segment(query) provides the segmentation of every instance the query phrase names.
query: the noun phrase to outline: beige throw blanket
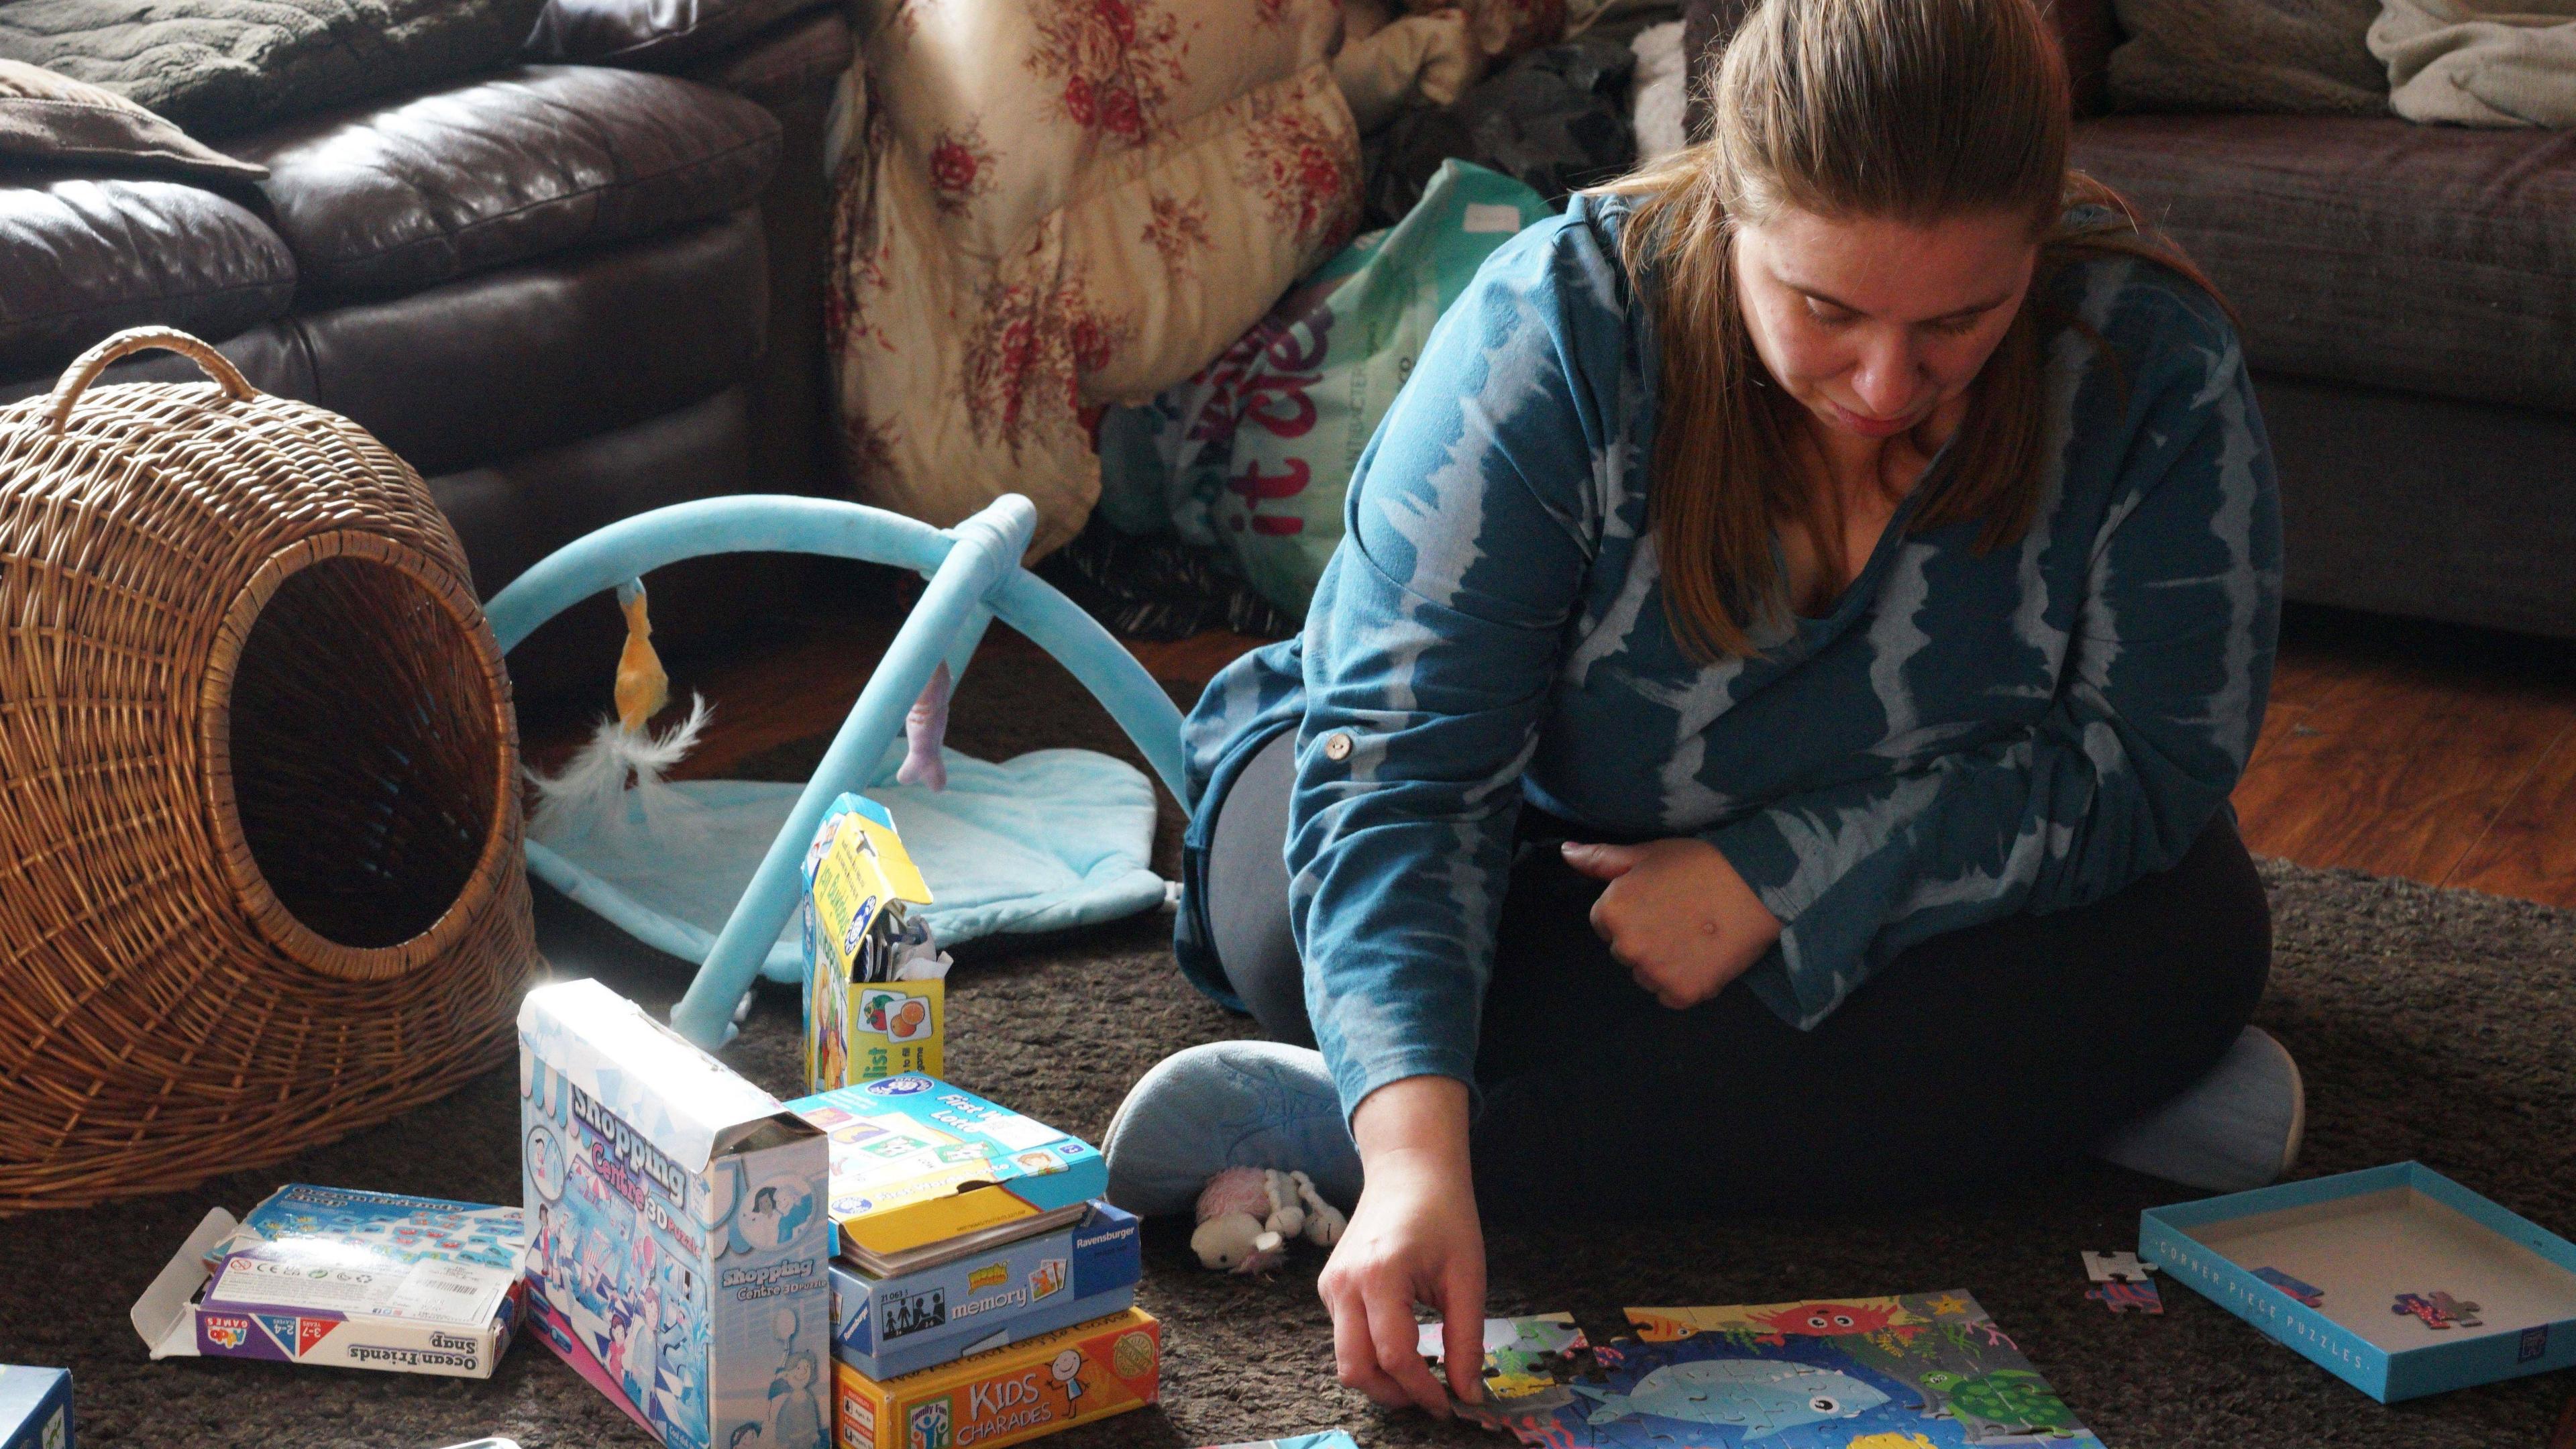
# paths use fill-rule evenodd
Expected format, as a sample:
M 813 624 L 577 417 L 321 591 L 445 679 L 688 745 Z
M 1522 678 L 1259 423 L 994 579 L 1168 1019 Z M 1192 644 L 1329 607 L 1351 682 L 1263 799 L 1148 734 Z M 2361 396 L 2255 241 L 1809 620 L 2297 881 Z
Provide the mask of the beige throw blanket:
M 2480 126 L 2576 127 L 2576 0 L 2382 0 L 2382 11 L 2368 33 L 2370 49 L 2389 66 L 2392 108 L 2408 120 Z
M 825 303 L 841 455 L 858 498 L 944 526 L 959 521 L 1005 490 L 1029 495 L 1041 515 L 1033 553 L 1042 555 L 1078 533 L 1099 493 L 1099 465 L 1090 431 L 1106 405 L 1144 402 L 1205 366 L 1263 316 L 1290 284 L 1344 244 L 1357 220 L 1359 139 L 1328 54 L 1341 18 L 1339 0 L 861 0 L 861 60 L 846 79 L 830 141 L 835 175 L 832 258 Z

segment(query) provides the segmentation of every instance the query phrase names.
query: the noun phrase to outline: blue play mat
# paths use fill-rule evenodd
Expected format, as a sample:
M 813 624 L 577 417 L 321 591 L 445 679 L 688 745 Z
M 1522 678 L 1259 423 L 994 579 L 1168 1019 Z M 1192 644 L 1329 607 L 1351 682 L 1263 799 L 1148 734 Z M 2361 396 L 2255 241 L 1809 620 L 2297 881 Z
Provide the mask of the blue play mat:
M 570 544 L 533 567 L 492 600 L 486 612 L 505 653 L 573 602 L 612 589 L 640 590 L 644 573 L 691 557 L 748 552 L 806 553 L 887 563 L 920 571 L 929 581 L 806 785 L 720 780 L 666 784 L 664 808 L 647 811 L 636 798 L 620 827 L 526 846 L 530 872 L 650 946 L 701 965 L 671 1020 L 701 1046 L 719 1046 L 731 1033 L 731 1012 L 756 975 L 800 982 L 804 969 L 795 916 L 801 859 L 827 805 L 845 791 L 862 790 L 887 807 L 936 898 L 925 917 L 943 945 L 999 931 L 1042 931 L 1113 918 L 1161 904 L 1167 887 L 1149 866 L 1156 803 L 1151 783 L 1132 766 L 1091 751 L 1046 749 L 996 764 L 945 750 L 946 790 L 894 783 L 904 717 L 942 662 L 961 677 L 988 624 L 997 617 L 1048 651 L 1098 698 L 1177 797 L 1181 782 L 1180 713 L 1142 665 L 1091 617 L 1017 563 L 1030 543 L 1036 511 L 1026 498 L 1008 494 L 954 528 L 944 530 L 864 505 L 792 496 L 750 495 L 679 504 L 620 521 Z

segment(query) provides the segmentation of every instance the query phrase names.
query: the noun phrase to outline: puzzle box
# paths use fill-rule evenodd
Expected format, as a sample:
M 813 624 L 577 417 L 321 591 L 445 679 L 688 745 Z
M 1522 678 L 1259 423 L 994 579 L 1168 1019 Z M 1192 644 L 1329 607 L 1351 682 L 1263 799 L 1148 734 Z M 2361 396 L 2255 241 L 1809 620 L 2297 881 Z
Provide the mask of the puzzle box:
M 731 1446 L 755 1428 L 760 1449 L 823 1449 L 829 1428 L 829 1225 L 824 1212 L 827 1154 L 823 1137 L 779 1102 L 596 981 L 571 980 L 530 991 L 519 1016 L 524 1202 L 530 1236 L 528 1316 L 553 1350 L 671 1449 Z
M 2139 1255 L 2382 1403 L 2576 1365 L 2576 1246 L 2418 1163 L 2408 1162 L 2148 1210 L 2142 1214 Z

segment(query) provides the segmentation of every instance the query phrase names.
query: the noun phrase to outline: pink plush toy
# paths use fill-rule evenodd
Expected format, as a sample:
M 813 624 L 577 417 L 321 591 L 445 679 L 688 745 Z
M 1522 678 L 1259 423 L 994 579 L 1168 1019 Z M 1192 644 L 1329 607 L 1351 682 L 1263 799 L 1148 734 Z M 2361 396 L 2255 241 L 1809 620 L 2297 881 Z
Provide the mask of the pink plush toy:
M 1192 1246 L 1204 1266 L 1241 1274 L 1268 1272 L 1284 1260 L 1286 1240 L 1298 1235 L 1327 1248 L 1339 1240 L 1347 1224 L 1343 1214 L 1320 1196 L 1307 1173 L 1241 1166 L 1224 1169 L 1209 1179 L 1197 1201 Z
M 907 753 L 896 774 L 899 784 L 926 784 L 934 792 L 945 790 L 946 778 L 942 745 L 947 722 L 952 677 L 947 663 L 940 663 L 915 704 L 907 712 L 906 723 Z

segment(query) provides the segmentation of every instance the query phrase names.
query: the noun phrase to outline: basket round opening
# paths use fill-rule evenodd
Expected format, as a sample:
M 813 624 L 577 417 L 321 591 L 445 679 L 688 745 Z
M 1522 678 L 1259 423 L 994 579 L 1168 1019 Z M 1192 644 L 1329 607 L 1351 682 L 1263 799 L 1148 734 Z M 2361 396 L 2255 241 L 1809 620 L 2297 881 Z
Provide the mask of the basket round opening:
M 302 541 L 259 570 L 234 601 L 207 675 L 208 800 L 236 888 L 261 932 L 297 961 L 330 974 L 365 979 L 399 974 L 433 958 L 494 889 L 511 764 L 500 662 L 473 608 L 428 560 L 377 536 L 333 533 Z

